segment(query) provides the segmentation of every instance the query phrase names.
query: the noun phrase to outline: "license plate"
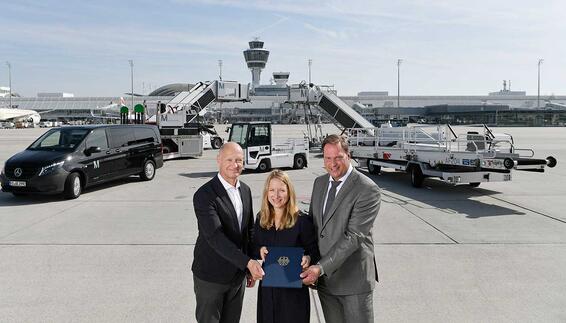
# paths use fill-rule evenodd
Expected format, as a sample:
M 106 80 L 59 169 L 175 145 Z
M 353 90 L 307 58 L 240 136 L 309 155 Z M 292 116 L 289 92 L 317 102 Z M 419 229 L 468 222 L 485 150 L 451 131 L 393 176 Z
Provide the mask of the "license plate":
M 17 187 L 26 187 L 26 182 L 24 181 L 11 181 L 9 182 L 10 186 Z

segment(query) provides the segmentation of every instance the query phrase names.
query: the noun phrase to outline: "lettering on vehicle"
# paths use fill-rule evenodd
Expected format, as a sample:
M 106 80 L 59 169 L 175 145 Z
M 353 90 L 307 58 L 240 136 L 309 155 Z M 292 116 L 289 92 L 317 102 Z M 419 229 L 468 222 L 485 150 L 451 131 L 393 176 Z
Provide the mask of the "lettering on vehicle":
M 99 160 L 95 160 L 94 162 L 93 160 L 93 167 L 96 169 L 100 167 L 99 162 Z
M 462 159 L 462 165 L 473 166 L 479 166 L 479 160 L 477 159 Z

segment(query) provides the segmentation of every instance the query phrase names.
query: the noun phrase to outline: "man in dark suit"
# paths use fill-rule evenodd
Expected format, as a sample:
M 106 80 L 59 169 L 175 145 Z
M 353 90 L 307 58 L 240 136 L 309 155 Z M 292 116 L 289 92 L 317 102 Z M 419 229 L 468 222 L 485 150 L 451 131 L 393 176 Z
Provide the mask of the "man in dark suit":
M 243 151 L 238 144 L 230 142 L 223 145 L 217 156 L 218 174 L 197 190 L 193 197 L 193 202 L 198 224 L 199 233 L 194 250 L 194 260 L 192 266 L 196 304 L 196 318 L 199 323 L 239 322 L 241 314 L 247 272 L 254 280 L 261 279 L 264 274 L 260 264 L 248 256 L 251 252 L 251 242 L 253 231 L 253 219 L 252 200 L 250 188 L 238 179 L 243 167 Z
M 376 184 L 351 166 L 348 143 L 344 137 L 330 134 L 323 142 L 324 165 L 328 174 L 318 177 L 314 182 L 309 213 L 313 218 L 316 229 L 321 258 L 318 264 L 312 265 L 301 275 L 304 284 L 311 285 L 318 279 L 317 288 L 326 323 L 344 323 L 348 322 L 367 323 L 374 321 L 373 306 L 373 291 L 377 275 L 372 234 L 374 221 L 378 213 L 380 205 L 380 189 Z

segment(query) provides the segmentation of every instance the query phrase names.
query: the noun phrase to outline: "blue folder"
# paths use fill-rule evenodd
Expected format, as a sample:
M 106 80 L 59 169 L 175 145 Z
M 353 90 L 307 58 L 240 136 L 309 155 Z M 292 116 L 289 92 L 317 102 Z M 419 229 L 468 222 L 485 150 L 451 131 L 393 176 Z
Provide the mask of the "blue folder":
M 268 287 L 291 288 L 302 288 L 302 279 L 300 278 L 301 268 L 301 262 L 304 251 L 302 248 L 294 247 L 271 247 L 267 246 L 269 252 L 267 255 L 263 267 L 265 274 L 262 280 L 262 287 Z

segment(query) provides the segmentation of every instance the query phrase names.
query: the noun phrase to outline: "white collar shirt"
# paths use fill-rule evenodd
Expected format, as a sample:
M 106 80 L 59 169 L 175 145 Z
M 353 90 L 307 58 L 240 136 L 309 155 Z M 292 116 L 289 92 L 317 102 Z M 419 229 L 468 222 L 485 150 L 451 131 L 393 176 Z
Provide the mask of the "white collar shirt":
M 348 170 L 345 175 L 338 179 L 340 182 L 336 189 L 336 196 L 343 185 L 352 172 L 353 171 L 353 167 L 350 163 Z M 331 187 L 331 183 L 335 180 L 330 175 L 326 194 L 325 195 L 325 199 L 324 203 L 323 212 L 323 214 L 325 210 L 329 192 L 330 192 Z
M 241 230 L 242 225 L 243 213 L 243 205 L 240 192 L 240 183 L 238 179 L 236 182 L 236 186 L 233 186 L 229 183 L 218 173 L 218 177 L 220 181 L 225 189 L 236 212 L 238 222 Z

